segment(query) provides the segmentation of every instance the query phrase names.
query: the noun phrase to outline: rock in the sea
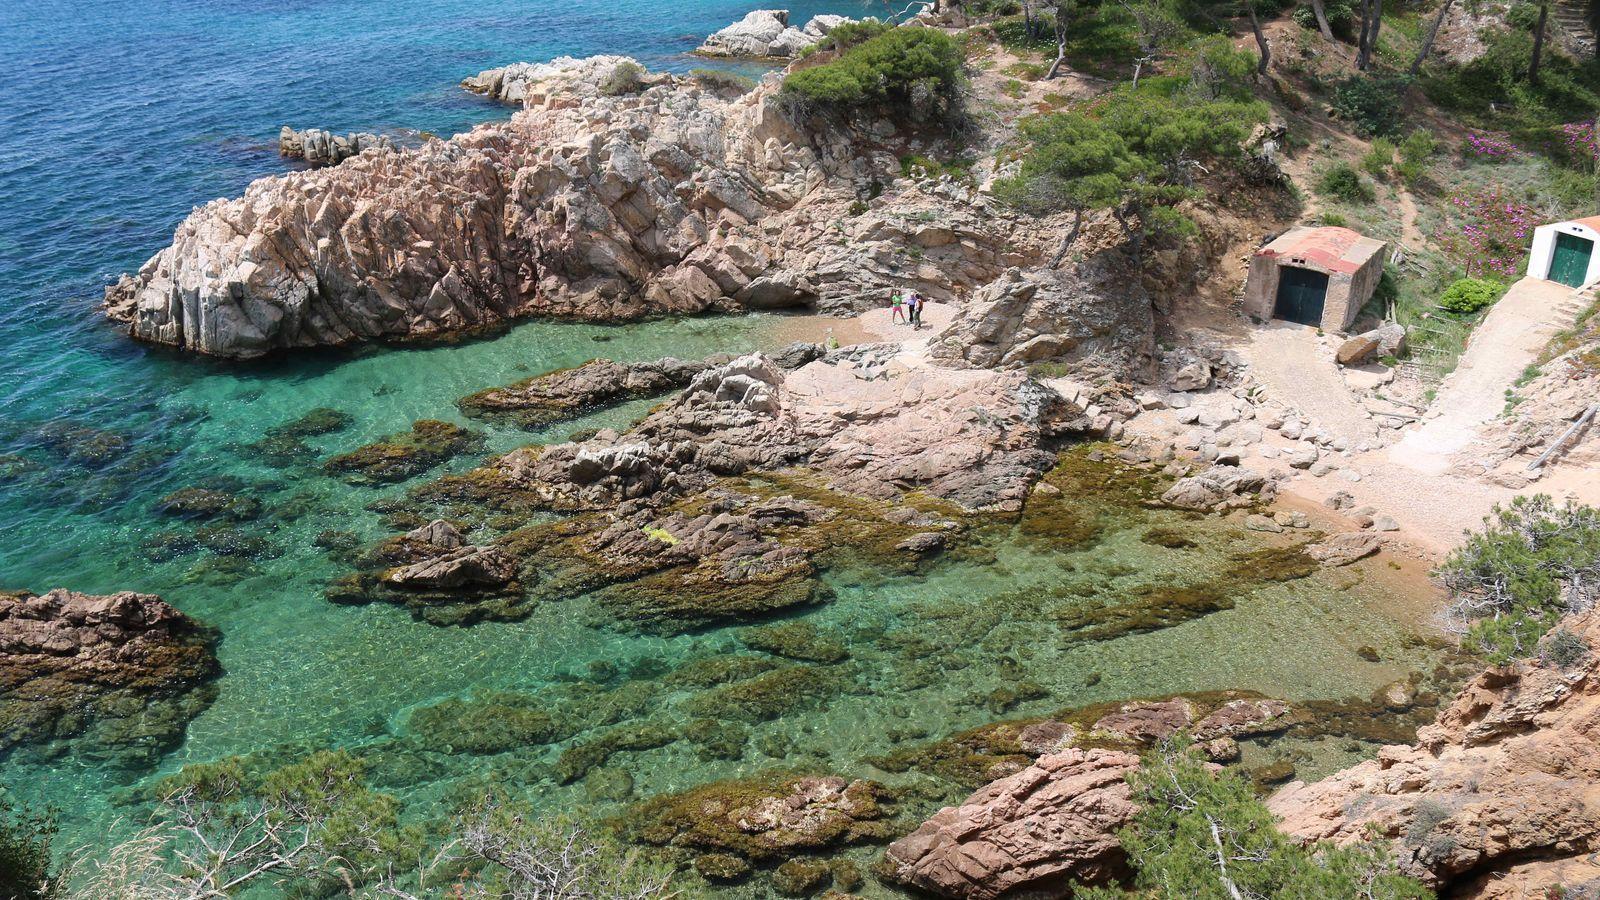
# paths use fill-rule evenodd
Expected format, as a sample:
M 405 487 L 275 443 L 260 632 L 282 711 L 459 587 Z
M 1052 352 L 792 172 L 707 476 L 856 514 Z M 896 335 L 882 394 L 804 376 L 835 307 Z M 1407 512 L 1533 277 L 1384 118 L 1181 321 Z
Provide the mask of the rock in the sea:
M 420 420 L 414 423 L 410 431 L 388 436 L 383 440 L 328 459 L 323 467 L 326 472 L 357 484 L 380 484 L 404 481 L 440 465 L 452 457 L 480 445 L 481 436 L 452 423 L 435 420 Z
M 642 67 L 629 56 L 600 55 L 587 58 L 559 57 L 546 63 L 530 63 L 522 62 L 487 70 L 463 80 L 460 86 L 469 91 L 507 104 L 537 106 L 549 100 L 553 92 L 574 98 L 595 98 L 603 95 L 602 86 L 612 79 L 617 71 L 626 67 Z
M 491 547 L 463 546 L 443 555 L 396 569 L 385 578 L 388 583 L 401 588 L 444 589 L 464 587 L 499 587 L 507 584 L 515 578 L 517 571 L 517 560 L 499 548 Z
M 1058 895 L 1074 883 L 1105 883 L 1126 874 L 1125 855 L 1114 834 L 1137 812 L 1126 777 L 1138 767 L 1138 756 L 1124 751 L 1071 749 L 1041 758 L 1022 771 L 992 783 L 971 795 L 958 807 L 945 807 L 911 834 L 892 843 L 885 854 L 883 872 L 896 883 L 946 897 L 984 900 L 1013 895 Z
M 221 672 L 213 650 L 217 635 L 152 595 L 125 592 L 104 596 L 91 596 L 59 589 L 42 594 L 0 592 L 0 756 L 22 745 L 41 745 L 66 740 L 121 758 L 131 765 L 149 765 L 180 740 L 189 721 L 208 706 L 216 694 L 210 682 Z
M 389 137 L 365 132 L 337 135 L 321 129 L 311 128 L 300 132 L 286 125 L 281 128 L 279 139 L 279 152 L 285 158 L 302 159 L 313 165 L 334 165 L 370 149 L 389 150 L 395 149 L 393 142 Z
M 1389 841 L 1401 869 L 1451 897 L 1504 898 L 1545 896 L 1550 885 L 1595 883 L 1600 871 L 1591 854 L 1600 847 L 1600 683 L 1596 669 L 1600 654 L 1600 614 L 1567 617 L 1561 627 L 1581 644 L 1578 654 L 1565 653 L 1562 660 L 1529 660 L 1486 670 L 1463 689 L 1432 725 L 1419 729 L 1416 744 L 1383 747 L 1377 758 L 1313 784 L 1293 783 L 1273 794 L 1268 803 L 1286 833 L 1305 841 L 1328 840 L 1343 843 L 1364 839 L 1372 830 Z
M 803 28 L 789 25 L 787 9 L 753 10 L 740 20 L 710 35 L 694 52 L 702 56 L 762 59 L 795 57 L 818 42 L 837 26 L 853 20 L 837 15 L 818 15 L 809 20 Z
M 482 391 L 461 399 L 457 404 L 469 416 L 510 419 L 527 428 L 536 428 L 606 406 L 632 399 L 656 396 L 687 385 L 691 379 L 705 368 L 705 364 L 668 357 L 651 362 L 619 363 L 604 359 L 597 359 L 576 367 L 537 376 L 509 386 Z

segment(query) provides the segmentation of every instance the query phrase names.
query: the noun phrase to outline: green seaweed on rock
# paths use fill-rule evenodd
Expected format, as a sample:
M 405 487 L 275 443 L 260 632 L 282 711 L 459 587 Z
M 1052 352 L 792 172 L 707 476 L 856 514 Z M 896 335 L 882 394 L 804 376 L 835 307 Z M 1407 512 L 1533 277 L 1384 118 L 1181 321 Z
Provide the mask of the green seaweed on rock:
M 405 481 L 442 464 L 453 457 L 478 447 L 482 441 L 481 436 L 451 423 L 426 419 L 416 421 L 409 431 L 391 435 L 382 440 L 333 457 L 324 463 L 324 471 L 354 484 L 381 484 Z

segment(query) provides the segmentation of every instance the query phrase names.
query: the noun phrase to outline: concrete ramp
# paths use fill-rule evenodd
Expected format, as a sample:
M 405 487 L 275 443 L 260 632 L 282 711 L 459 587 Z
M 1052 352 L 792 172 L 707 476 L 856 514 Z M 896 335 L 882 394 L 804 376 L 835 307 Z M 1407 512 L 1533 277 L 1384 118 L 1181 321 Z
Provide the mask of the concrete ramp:
M 1301 418 L 1342 438 L 1353 447 L 1376 436 L 1376 427 L 1369 414 L 1354 397 L 1341 376 L 1331 354 L 1322 351 L 1315 329 L 1273 319 L 1253 332 L 1248 353 L 1252 373 L 1274 399 L 1297 412 Z
M 1571 326 L 1581 305 L 1570 287 L 1529 277 L 1514 284 L 1473 333 L 1456 369 L 1442 381 L 1423 423 L 1390 448 L 1390 460 L 1420 472 L 1440 475 L 1453 467 L 1455 455 L 1466 449 L 1505 409 L 1505 393 L 1525 369 L 1537 359 L 1556 332 Z

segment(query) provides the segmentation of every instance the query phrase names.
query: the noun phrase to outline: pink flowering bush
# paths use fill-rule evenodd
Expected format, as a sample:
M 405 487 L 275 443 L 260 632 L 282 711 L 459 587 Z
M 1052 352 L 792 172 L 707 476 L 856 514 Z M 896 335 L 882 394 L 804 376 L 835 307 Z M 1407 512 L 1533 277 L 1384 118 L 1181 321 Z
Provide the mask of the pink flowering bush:
M 1533 230 L 1539 224 L 1537 212 L 1534 208 L 1511 197 L 1503 186 L 1497 184 L 1474 190 L 1463 190 L 1451 195 L 1448 200 L 1456 226 L 1446 242 L 1448 252 L 1462 267 L 1467 276 L 1477 277 L 1515 276 L 1521 269 Z
M 1469 133 L 1463 145 L 1463 154 L 1468 157 L 1490 162 L 1498 162 L 1510 159 L 1520 154 L 1520 149 L 1507 140 L 1477 133 Z
M 1596 162 L 1600 152 L 1597 148 L 1597 120 L 1564 123 L 1560 128 L 1568 158 L 1575 161 L 1586 162 L 1592 165 Z

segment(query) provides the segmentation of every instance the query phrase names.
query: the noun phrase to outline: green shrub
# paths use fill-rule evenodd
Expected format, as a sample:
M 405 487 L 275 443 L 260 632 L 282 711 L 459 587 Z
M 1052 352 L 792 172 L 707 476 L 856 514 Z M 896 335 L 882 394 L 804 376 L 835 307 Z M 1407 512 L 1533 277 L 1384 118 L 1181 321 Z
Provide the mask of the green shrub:
M 1507 25 L 1525 32 L 1532 33 L 1537 25 L 1540 10 L 1539 5 L 1532 3 L 1518 2 L 1511 5 L 1506 13 L 1505 20 Z
M 1400 874 L 1384 849 L 1362 841 L 1339 848 L 1324 844 L 1305 846 L 1283 834 L 1250 781 L 1235 768 L 1214 773 L 1189 747 L 1168 745 L 1145 754 L 1140 770 L 1128 777 L 1139 811 L 1118 836 L 1133 871 L 1134 896 L 1223 900 L 1229 897 L 1296 898 L 1370 898 L 1374 900 L 1419 900 L 1433 896 L 1420 882 Z M 1080 900 L 1106 900 L 1128 896 L 1114 888 L 1087 888 L 1072 892 Z M 1229 848 L 1225 868 L 1216 863 L 1218 845 Z
M 877 37 L 894 29 L 895 25 L 872 18 L 868 18 L 859 21 L 843 23 L 829 32 L 821 41 L 809 48 L 810 52 L 816 52 L 822 50 L 845 50 Z
M 690 71 L 689 75 L 700 85 L 715 91 L 726 90 L 736 90 L 742 93 L 753 89 L 758 84 L 755 80 L 747 76 L 727 70 L 706 68 L 697 68 Z
M 788 74 L 782 87 L 786 97 L 802 106 L 835 107 L 878 105 L 889 108 L 910 104 L 931 106 L 932 113 L 943 115 L 954 109 L 960 77 L 961 54 L 957 43 L 945 33 L 928 28 L 892 28 L 844 51 L 838 59 Z
M 1376 178 L 1382 179 L 1387 177 L 1391 168 L 1394 164 L 1397 148 L 1393 142 L 1385 138 L 1376 138 L 1372 143 L 1368 153 L 1361 159 L 1361 168 Z
M 1225 165 L 1241 155 L 1240 144 L 1254 125 L 1265 117 L 1265 106 L 1257 102 L 1205 101 L 1164 89 L 1159 82 L 1138 91 L 1121 90 L 1108 95 L 1095 117 L 1081 112 L 1052 113 L 1024 121 L 1022 132 L 1031 144 L 1018 175 L 996 183 L 996 195 L 1004 202 L 1033 214 L 1112 209 L 1128 237 L 1136 243 L 1148 234 L 1182 235 L 1192 232 L 1194 224 L 1173 207 L 1200 194 L 1187 180 L 1187 164 L 1196 160 Z
M 1450 596 L 1450 616 L 1468 628 L 1467 644 L 1498 664 L 1534 653 L 1540 640 L 1567 613 L 1593 602 L 1594 586 L 1600 582 L 1600 510 L 1571 502 L 1558 506 L 1548 494 L 1515 497 L 1508 506 L 1497 506 L 1480 531 L 1469 534 L 1465 542 L 1451 552 L 1435 573 Z
M 1461 278 L 1447 287 L 1440 297 L 1439 305 L 1450 312 L 1467 315 L 1476 313 L 1494 304 L 1500 297 L 1503 289 L 1501 285 L 1493 281 L 1474 278 Z
M 1540 658 L 1543 663 L 1564 669 L 1572 667 L 1584 661 L 1589 656 L 1590 648 L 1585 640 L 1567 629 L 1558 627 L 1547 634 L 1540 646 Z
M 1402 120 L 1401 100 L 1409 79 L 1395 76 L 1383 77 L 1358 75 L 1347 78 L 1335 88 L 1332 107 L 1339 117 L 1351 123 L 1359 134 L 1366 137 L 1391 135 L 1396 131 Z
M 1410 132 L 1401 142 L 1398 149 L 1403 161 L 1425 161 L 1437 152 L 1439 143 L 1431 131 L 1419 128 Z
M 1320 224 L 1324 226 L 1337 227 L 1347 227 L 1349 223 L 1347 218 L 1339 213 L 1329 212 L 1323 212 L 1318 217 Z
M 1473 125 L 1506 133 L 1520 146 L 1552 153 L 1559 158 L 1564 145 L 1555 129 L 1562 123 L 1591 119 L 1600 104 L 1600 62 L 1591 58 L 1580 61 L 1546 50 L 1538 84 L 1531 84 L 1527 77 L 1533 39 L 1526 31 L 1510 29 L 1484 31 L 1485 54 L 1466 64 L 1430 69 L 1422 85 L 1429 99 Z
M 1348 39 L 1353 36 L 1356 17 L 1352 5 L 1344 0 L 1330 0 L 1323 5 L 1331 29 L 1337 38 Z M 1310 5 L 1306 4 L 1296 7 L 1292 15 L 1293 21 L 1305 29 L 1314 30 L 1318 28 L 1314 11 Z
M 607 96 L 615 96 L 638 92 L 642 86 L 642 77 L 646 70 L 640 65 L 631 61 L 624 61 L 616 66 L 597 86 L 600 93 Z
M 13 900 L 52 900 L 64 896 L 58 874 L 52 867 L 52 840 L 57 832 L 53 818 L 15 809 L 0 798 L 0 896 Z
M 1375 192 L 1371 185 L 1361 177 L 1360 173 L 1348 163 L 1340 161 L 1327 168 L 1318 181 L 1317 188 L 1319 193 L 1346 203 L 1368 203 L 1375 199 Z

